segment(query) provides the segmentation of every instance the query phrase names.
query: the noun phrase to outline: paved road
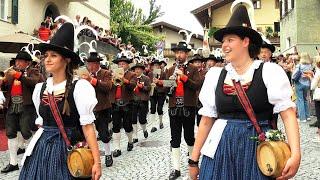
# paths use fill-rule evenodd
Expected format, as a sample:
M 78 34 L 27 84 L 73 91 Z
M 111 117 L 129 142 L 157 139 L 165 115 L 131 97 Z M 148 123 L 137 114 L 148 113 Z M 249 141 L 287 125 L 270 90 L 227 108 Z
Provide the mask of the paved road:
M 133 179 L 168 179 L 171 164 L 170 159 L 170 132 L 168 116 L 165 113 L 164 118 L 164 124 L 165 128 L 154 133 L 149 133 L 149 138 L 144 140 L 142 131 L 139 131 L 139 143 L 135 145 L 134 150 L 130 152 L 126 151 L 127 139 L 123 132 L 121 144 L 122 152 L 122 156 L 114 159 L 114 165 L 109 168 L 103 167 L 103 174 L 102 179 L 112 180 Z M 297 175 L 294 179 L 297 180 L 306 180 L 304 179 L 313 180 L 320 179 L 320 143 L 315 143 L 311 141 L 315 137 L 316 128 L 310 128 L 307 123 L 300 123 L 301 131 L 301 144 L 303 152 L 301 166 Z M 183 163 L 182 170 L 182 179 L 187 176 L 187 148 L 185 143 L 181 146 L 182 154 L 181 162 Z M 8 174 L 0 174 L 0 180 L 13 180 L 18 179 L 19 170 Z M 0 168 L 4 167 L 8 161 L 8 152 L 0 152 Z M 148 125 L 148 129 L 150 130 L 152 126 Z M 101 157 L 103 163 L 105 157 Z M 311 122 L 312 122 L 316 119 L 313 118 Z M 19 156 L 20 160 L 23 156 Z

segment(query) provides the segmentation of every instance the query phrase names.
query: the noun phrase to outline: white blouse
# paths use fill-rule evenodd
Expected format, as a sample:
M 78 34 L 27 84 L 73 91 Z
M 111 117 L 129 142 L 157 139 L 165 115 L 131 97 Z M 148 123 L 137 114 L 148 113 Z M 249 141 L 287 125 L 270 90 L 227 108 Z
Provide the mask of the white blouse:
M 267 89 L 268 99 L 270 104 L 274 105 L 273 113 L 278 113 L 283 111 L 291 107 L 295 107 L 295 103 L 291 99 L 293 92 L 287 76 L 284 70 L 278 64 L 268 62 L 264 64 L 262 71 L 262 75 L 263 81 Z M 199 98 L 203 106 L 199 111 L 199 114 L 204 116 L 217 118 L 217 111 L 215 101 L 215 94 L 216 88 L 222 68 L 213 67 L 207 73 L 202 87 L 199 96 Z M 241 85 L 252 81 L 255 69 L 258 69 L 262 61 L 260 60 L 255 60 L 247 71 L 243 75 L 238 75 L 231 63 L 227 64 L 225 68 L 227 72 L 226 78 L 224 83 L 232 85 L 232 79 L 239 81 L 240 79 Z
M 75 104 L 80 116 L 80 123 L 81 125 L 85 125 L 93 123 L 95 119 L 95 114 L 94 116 L 93 110 L 96 105 L 98 101 L 97 102 L 95 91 L 92 85 L 86 80 L 78 80 L 78 81 L 75 86 L 75 88 L 73 94 L 75 102 Z M 36 124 L 41 125 L 43 124 L 43 117 L 40 116 L 39 112 L 40 100 L 40 96 L 41 90 L 43 83 L 38 83 L 35 87 L 32 98 L 36 109 L 37 115 Z M 47 89 L 48 93 L 50 93 L 60 91 L 60 92 L 65 90 L 66 81 L 64 81 L 58 84 L 54 85 L 53 86 L 53 81 L 51 77 L 47 79 L 46 91 Z

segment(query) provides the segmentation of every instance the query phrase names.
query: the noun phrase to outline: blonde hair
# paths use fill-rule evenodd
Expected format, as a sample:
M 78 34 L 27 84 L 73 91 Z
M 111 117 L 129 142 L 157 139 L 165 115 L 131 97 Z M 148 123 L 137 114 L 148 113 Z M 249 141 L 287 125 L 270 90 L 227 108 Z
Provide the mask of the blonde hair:
M 300 63 L 303 64 L 312 64 L 312 60 L 309 55 L 308 53 L 304 52 L 302 52 L 300 56 Z

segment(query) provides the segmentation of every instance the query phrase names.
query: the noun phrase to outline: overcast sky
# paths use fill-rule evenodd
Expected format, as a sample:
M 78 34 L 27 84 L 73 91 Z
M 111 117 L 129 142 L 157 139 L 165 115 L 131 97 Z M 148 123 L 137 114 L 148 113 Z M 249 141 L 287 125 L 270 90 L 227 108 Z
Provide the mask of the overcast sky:
M 161 5 L 161 9 L 165 14 L 156 21 L 164 21 L 166 22 L 185 29 L 190 30 L 196 33 L 200 33 L 203 34 L 203 30 L 202 27 L 198 21 L 193 14 L 189 13 L 193 10 L 213 0 L 157 0 L 157 5 Z M 149 8 L 149 0 L 131 0 L 134 4 L 137 7 L 142 8 L 145 14 L 148 14 Z

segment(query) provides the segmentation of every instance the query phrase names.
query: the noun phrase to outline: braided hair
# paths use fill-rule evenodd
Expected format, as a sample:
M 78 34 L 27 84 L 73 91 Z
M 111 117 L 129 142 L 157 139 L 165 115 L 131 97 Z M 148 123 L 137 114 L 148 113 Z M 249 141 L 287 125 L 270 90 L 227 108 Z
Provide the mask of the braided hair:
M 66 80 L 67 78 L 66 84 L 64 97 L 65 97 L 64 101 L 63 110 L 62 114 L 64 114 L 68 116 L 70 116 L 70 108 L 68 100 L 69 91 L 71 90 L 73 81 L 73 71 L 76 67 L 76 65 L 71 62 L 72 63 L 68 63 L 66 67 Z

